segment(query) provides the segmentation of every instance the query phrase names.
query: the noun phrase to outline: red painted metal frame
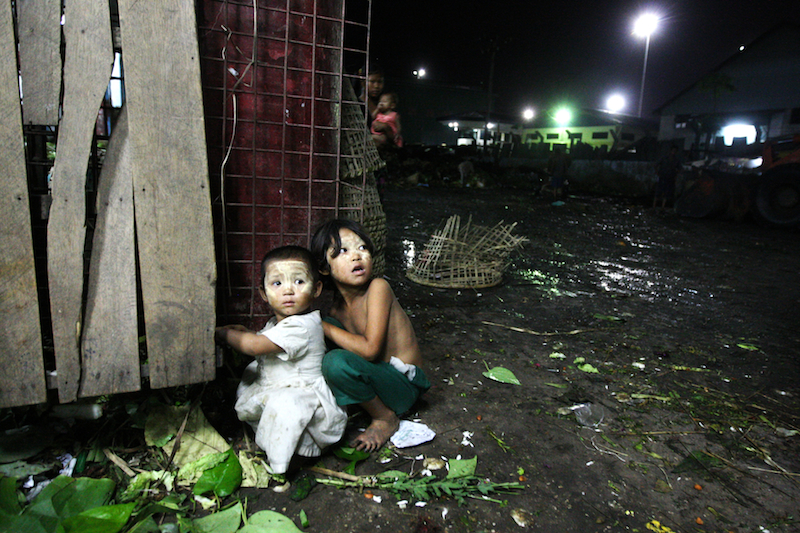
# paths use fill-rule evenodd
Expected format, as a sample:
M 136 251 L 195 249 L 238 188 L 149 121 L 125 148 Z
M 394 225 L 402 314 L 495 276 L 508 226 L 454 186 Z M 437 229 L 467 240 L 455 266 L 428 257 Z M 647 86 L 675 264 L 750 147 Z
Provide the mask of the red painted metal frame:
M 315 226 L 338 215 L 342 92 L 342 83 L 363 83 L 363 73 L 347 74 L 345 62 L 367 64 L 371 0 L 204 0 L 198 10 L 205 113 L 219 266 L 218 312 L 221 323 L 238 323 L 261 328 L 270 312 L 258 294 L 260 260 L 269 249 L 286 244 L 307 245 Z

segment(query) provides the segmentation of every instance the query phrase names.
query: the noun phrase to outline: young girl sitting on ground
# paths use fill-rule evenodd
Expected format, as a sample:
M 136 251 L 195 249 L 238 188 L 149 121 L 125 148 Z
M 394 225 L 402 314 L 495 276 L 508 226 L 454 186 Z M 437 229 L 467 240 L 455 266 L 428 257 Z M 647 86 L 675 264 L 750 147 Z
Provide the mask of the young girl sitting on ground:
M 346 412 L 338 405 L 322 374 L 321 367 L 326 348 L 319 311 L 309 311 L 313 301 L 320 294 L 322 287 L 316 262 L 307 249 L 295 246 L 285 246 L 269 252 L 262 261 L 260 294 L 275 314 L 260 332 L 249 331 L 244 326 L 234 325 L 217 328 L 215 338 L 240 352 L 257 358 L 246 369 L 238 389 L 235 407 L 239 419 L 254 427 L 256 444 L 265 451 L 274 474 L 285 474 L 293 455 L 312 457 L 319 456 L 324 448 L 339 441 L 343 435 L 347 419 Z
M 373 418 L 370 426 L 354 440 L 353 447 L 370 452 L 379 449 L 399 427 L 399 416 L 409 410 L 422 393 L 431 385 L 420 367 L 423 361 L 412 324 L 386 281 L 372 276 L 372 260 L 373 246 L 368 235 L 361 226 L 351 220 L 333 220 L 319 227 L 312 238 L 312 252 L 318 261 L 323 276 L 329 276 L 335 290 L 335 298 L 330 314 L 342 327 L 323 321 L 326 337 L 341 348 L 327 352 L 323 361 L 323 373 L 340 406 L 358 404 Z

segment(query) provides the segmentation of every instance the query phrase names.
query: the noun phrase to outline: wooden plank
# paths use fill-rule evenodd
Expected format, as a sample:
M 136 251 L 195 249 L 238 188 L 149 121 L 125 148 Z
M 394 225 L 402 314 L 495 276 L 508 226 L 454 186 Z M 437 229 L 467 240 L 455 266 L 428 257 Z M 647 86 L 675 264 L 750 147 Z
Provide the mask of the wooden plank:
M 98 212 L 92 247 L 81 352 L 82 358 L 82 371 L 79 395 L 83 397 L 140 390 L 141 383 L 138 344 L 138 334 L 132 179 L 130 170 L 132 163 L 129 150 L 127 114 L 124 108 L 113 130 L 99 180 L 97 204 Z
M 38 301 L 31 230 L 31 223 L 22 130 L 22 123 L 16 62 L 16 47 L 10 2 L 4 2 L 0 9 L 0 167 L 0 213 L 2 220 L 0 227 L 0 327 L 0 358 L 2 365 L 0 376 L 0 407 L 4 407 L 40 403 L 46 400 L 46 393 Z
M 59 398 L 61 403 L 76 400 L 80 379 L 79 345 L 84 272 L 85 218 L 85 187 L 88 158 L 97 114 L 110 78 L 113 55 L 108 2 L 89 0 L 71 0 L 66 3 L 64 32 L 66 45 L 64 71 L 63 115 L 60 122 L 52 185 L 52 202 L 48 224 L 48 276 Z
M 25 124 L 48 125 L 58 125 L 59 97 L 61 86 L 61 0 L 17 0 L 16 5 L 18 28 L 20 73 L 22 80 L 23 102 L 23 119 Z
M 119 0 L 119 9 L 122 44 L 125 56 L 127 101 L 132 157 L 136 164 L 134 171 L 134 203 L 151 387 L 157 388 L 212 380 L 215 374 L 214 359 L 215 295 L 216 273 L 197 36 L 194 1 L 189 0 Z

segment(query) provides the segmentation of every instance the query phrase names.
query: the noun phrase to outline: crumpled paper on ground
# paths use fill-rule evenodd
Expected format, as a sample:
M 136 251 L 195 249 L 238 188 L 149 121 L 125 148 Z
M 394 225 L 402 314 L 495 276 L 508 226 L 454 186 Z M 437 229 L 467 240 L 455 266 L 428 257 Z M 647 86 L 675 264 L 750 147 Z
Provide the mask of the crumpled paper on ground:
M 401 420 L 398 430 L 392 436 L 390 440 L 393 445 L 397 448 L 406 448 L 416 446 L 432 440 L 436 435 L 434 431 L 424 424 L 405 420 Z

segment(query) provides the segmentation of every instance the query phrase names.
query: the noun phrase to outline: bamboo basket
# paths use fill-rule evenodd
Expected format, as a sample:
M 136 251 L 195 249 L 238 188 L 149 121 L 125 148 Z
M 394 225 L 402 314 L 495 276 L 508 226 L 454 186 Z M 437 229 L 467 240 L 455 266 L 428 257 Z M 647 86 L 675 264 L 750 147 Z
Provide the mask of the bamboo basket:
M 359 222 L 370 236 L 374 246 L 373 261 L 373 270 L 376 275 L 381 276 L 385 269 L 386 219 L 378 192 L 374 175 L 374 171 L 385 166 L 371 138 L 367 136 L 367 132 L 363 106 L 359 104 L 351 84 L 344 83 L 344 100 L 342 106 L 342 125 L 339 202 L 339 212 L 341 217 Z
M 483 288 L 497 285 L 502 282 L 503 274 L 508 265 L 510 254 L 527 242 L 526 238 L 514 235 L 512 232 L 517 223 L 503 226 L 502 222 L 491 228 L 472 224 L 470 219 L 462 226 L 460 217 L 455 215 L 446 220 L 443 227 L 435 232 L 406 273 L 408 278 L 419 284 L 442 288 Z

